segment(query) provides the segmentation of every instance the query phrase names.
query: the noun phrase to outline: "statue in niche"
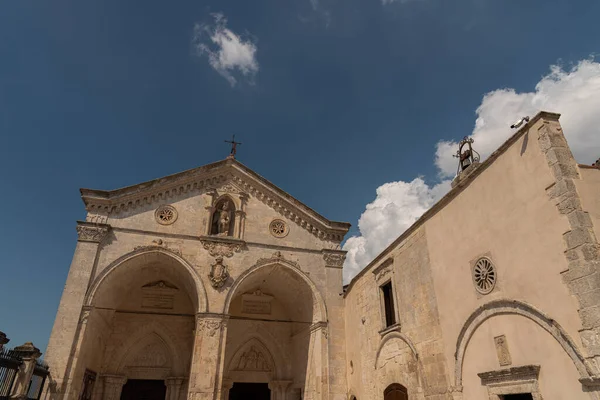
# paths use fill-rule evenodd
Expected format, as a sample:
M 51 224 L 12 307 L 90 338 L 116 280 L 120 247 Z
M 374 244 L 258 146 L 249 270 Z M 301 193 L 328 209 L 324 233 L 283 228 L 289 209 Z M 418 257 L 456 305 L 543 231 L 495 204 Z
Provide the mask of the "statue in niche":
M 223 199 L 217 203 L 213 215 L 210 235 L 229 236 L 233 236 L 234 207 L 230 199 Z

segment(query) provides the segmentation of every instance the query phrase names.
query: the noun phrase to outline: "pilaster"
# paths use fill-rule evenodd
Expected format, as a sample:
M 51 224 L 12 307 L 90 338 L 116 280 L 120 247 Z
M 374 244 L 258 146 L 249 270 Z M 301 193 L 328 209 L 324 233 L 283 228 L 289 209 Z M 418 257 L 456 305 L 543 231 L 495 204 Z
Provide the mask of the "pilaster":
M 223 367 L 223 361 L 224 339 L 226 336 L 226 327 L 229 316 L 221 314 L 200 313 L 196 315 L 196 326 L 194 340 L 194 344 L 190 374 L 188 394 L 188 400 L 215 400 L 221 398 Z
M 180 377 L 169 377 L 165 379 L 165 384 L 167 388 L 166 393 L 166 400 L 179 400 L 180 393 L 182 384 L 186 378 Z
M 121 395 L 122 389 L 127 381 L 127 377 L 119 375 L 104 375 L 103 378 L 104 387 L 103 396 L 103 400 L 119 400 Z
M 27 396 L 31 379 L 33 375 L 37 359 L 43 354 L 30 342 L 24 344 L 15 348 L 14 351 L 20 355 L 22 359 L 22 363 L 19 367 L 12 393 L 10 396 L 11 399 L 25 400 L 29 397 Z
M 72 364 L 71 355 L 77 342 L 79 320 L 87 291 L 97 260 L 99 245 L 107 236 L 110 230 L 110 225 L 78 221 L 77 226 L 78 240 L 72 261 L 47 349 L 45 359 L 50 366 L 51 375 L 49 389 L 54 394 L 56 399 L 60 399 L 67 395 L 66 388 L 69 378 L 65 373 Z
M 551 115 L 544 120 L 538 132 L 538 141 L 541 149 L 555 178 L 555 184 L 547 189 L 547 194 L 557 207 L 558 212 L 566 217 L 571 228 L 563 234 L 565 246 L 565 255 L 568 265 L 568 269 L 562 273 L 563 281 L 579 302 L 579 314 L 583 328 L 579 333 L 589 361 L 596 374 L 600 371 L 600 247 L 594 232 L 592 220 L 582 206 L 574 181 L 580 178 L 577 165 L 567 143 L 556 115 Z

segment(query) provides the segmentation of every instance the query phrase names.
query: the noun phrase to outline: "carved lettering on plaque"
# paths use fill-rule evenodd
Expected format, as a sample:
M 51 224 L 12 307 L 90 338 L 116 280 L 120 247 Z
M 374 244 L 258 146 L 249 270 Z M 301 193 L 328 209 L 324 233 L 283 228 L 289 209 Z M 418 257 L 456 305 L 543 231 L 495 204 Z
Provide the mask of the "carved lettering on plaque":
M 142 308 L 169 309 L 174 309 L 174 299 L 175 295 L 178 290 L 174 285 L 164 281 L 159 281 L 150 283 L 142 287 Z
M 252 293 L 247 293 L 242 295 L 242 312 L 248 314 L 255 314 L 270 315 L 272 310 L 271 309 L 271 302 L 273 298 L 272 296 L 264 294 L 260 289 L 258 289 Z
M 505 334 L 494 338 L 497 354 L 500 366 L 507 366 L 512 364 L 511 356 L 507 344 Z

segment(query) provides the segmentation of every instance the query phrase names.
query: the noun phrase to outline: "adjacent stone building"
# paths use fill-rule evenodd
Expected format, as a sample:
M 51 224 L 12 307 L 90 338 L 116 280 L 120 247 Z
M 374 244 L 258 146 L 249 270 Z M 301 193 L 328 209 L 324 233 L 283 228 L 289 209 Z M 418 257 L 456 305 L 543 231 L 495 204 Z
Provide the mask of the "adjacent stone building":
M 328 220 L 232 158 L 146 183 L 111 191 L 81 190 L 88 217 L 77 225 L 79 239 L 46 354 L 52 372 L 47 398 L 56 399 L 330 400 L 421 399 L 441 400 L 600 399 L 600 244 L 600 168 L 575 163 L 555 114 L 541 113 L 528 122 L 484 162 L 465 163 L 450 192 L 368 265 L 346 288 L 341 285 L 345 253 L 339 249 L 350 224 Z

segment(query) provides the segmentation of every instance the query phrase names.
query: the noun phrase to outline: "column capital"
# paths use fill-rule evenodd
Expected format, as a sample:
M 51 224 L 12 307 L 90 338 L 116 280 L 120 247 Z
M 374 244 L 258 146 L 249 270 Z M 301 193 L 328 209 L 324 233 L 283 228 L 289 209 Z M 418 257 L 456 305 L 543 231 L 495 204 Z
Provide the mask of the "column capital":
M 274 390 L 280 390 L 284 391 L 294 382 L 291 380 L 275 380 L 268 383 L 268 385 L 269 389 Z
M 110 230 L 111 226 L 107 224 L 95 223 L 81 221 L 77 221 L 77 225 L 78 241 L 100 243 L 107 235 Z
M 14 350 L 16 352 L 24 359 L 35 359 L 39 358 L 42 354 L 38 348 L 34 346 L 32 342 L 27 342 L 23 344 L 23 345 L 15 347 Z
M 182 377 L 167 377 L 165 380 L 165 382 L 166 386 L 170 386 L 175 385 L 175 386 L 179 385 L 182 385 L 186 378 Z
M 105 383 L 111 385 L 124 385 L 127 381 L 127 377 L 122 375 L 112 375 L 106 374 L 108 375 L 102 375 L 103 378 Z
M 196 334 L 205 334 L 211 337 L 215 336 L 215 334 L 223 328 L 226 327 L 229 317 L 228 315 L 222 314 L 200 313 L 196 313 Z

